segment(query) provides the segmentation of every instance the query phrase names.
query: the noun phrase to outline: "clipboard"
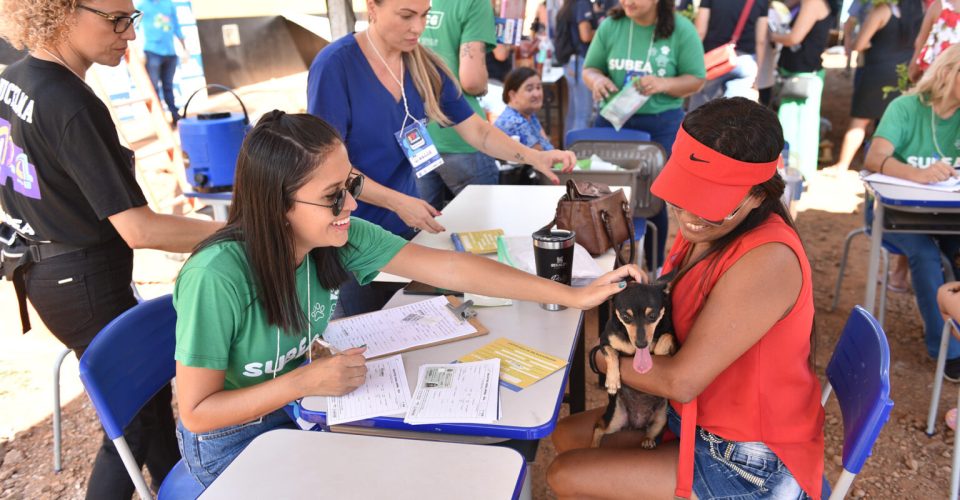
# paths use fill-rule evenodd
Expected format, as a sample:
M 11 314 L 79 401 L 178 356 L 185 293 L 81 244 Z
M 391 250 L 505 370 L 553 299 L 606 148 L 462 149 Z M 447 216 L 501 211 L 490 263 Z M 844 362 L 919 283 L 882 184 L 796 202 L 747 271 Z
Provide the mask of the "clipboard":
M 395 314 L 399 309 L 406 308 L 424 302 L 436 300 L 445 300 L 448 307 L 442 308 L 450 316 L 452 320 L 468 324 L 473 328 L 473 332 L 458 335 L 429 342 L 412 345 L 399 349 L 393 349 L 375 353 L 365 359 L 371 360 L 378 359 L 388 356 L 471 338 L 488 334 L 489 330 L 478 319 L 475 314 L 469 317 L 458 317 L 454 311 L 466 309 L 462 300 L 454 296 L 447 295 L 442 297 L 437 297 L 394 308 L 371 312 L 331 322 L 327 328 L 327 332 L 344 322 L 357 322 L 363 318 L 375 315 L 381 315 L 389 311 L 389 314 Z M 329 339 L 325 331 L 323 338 L 329 342 L 336 344 L 338 339 Z M 352 347 L 348 345 L 336 345 L 342 349 Z

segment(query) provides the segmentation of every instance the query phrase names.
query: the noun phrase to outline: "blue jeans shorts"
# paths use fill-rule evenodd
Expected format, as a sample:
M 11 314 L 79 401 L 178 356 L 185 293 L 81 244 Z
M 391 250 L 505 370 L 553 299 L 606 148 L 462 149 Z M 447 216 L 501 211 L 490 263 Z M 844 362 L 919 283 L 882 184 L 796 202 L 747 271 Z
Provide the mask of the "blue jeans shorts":
M 243 450 L 254 438 L 268 431 L 280 428 L 298 429 L 283 409 L 279 409 L 258 420 L 201 433 L 193 433 L 184 427 L 182 421 L 177 422 L 177 437 L 182 457 L 190 472 L 204 488 L 208 487 Z
M 741 442 L 727 441 L 698 427 L 694 455 L 694 467 L 693 492 L 701 499 L 776 499 L 809 499 L 796 480 L 775 453 L 761 442 Z M 675 435 L 680 436 L 680 418 L 672 407 L 668 405 L 668 426 Z

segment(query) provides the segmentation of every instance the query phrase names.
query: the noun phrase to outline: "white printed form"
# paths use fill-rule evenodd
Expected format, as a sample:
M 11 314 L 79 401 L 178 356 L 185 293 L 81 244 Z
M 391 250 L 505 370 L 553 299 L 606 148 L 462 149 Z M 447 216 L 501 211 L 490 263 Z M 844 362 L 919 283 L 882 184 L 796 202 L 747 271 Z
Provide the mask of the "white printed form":
M 404 421 L 409 424 L 458 423 L 492 423 L 499 419 L 499 382 L 500 360 L 495 358 L 477 362 L 446 364 L 428 364 L 420 366 L 417 386 Z
M 386 358 L 367 362 L 367 373 L 365 383 L 347 395 L 335 397 L 327 397 L 327 425 L 334 425 L 382 416 L 403 413 L 408 409 L 410 398 L 409 388 L 401 355 L 396 355 Z
M 365 358 L 370 359 L 403 351 L 411 348 L 449 340 L 478 332 L 470 322 L 458 319 L 446 306 L 450 302 L 443 295 L 431 299 L 331 322 L 324 333 L 323 338 L 341 350 L 366 345 Z

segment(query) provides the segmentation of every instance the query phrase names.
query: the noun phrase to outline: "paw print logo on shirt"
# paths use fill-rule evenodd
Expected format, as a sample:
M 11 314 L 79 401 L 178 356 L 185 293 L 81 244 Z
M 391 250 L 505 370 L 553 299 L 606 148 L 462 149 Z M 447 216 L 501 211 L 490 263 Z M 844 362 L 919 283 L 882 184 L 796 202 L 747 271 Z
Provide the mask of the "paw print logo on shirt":
M 657 75 L 660 77 L 665 77 L 666 75 L 666 70 L 662 68 L 660 68 L 659 70 L 658 68 Z
M 660 47 L 660 53 L 664 56 L 669 56 L 671 48 L 665 45 Z
M 326 310 L 324 305 L 319 303 L 315 303 L 313 308 L 311 312 L 311 317 L 312 321 L 317 321 L 324 318 Z

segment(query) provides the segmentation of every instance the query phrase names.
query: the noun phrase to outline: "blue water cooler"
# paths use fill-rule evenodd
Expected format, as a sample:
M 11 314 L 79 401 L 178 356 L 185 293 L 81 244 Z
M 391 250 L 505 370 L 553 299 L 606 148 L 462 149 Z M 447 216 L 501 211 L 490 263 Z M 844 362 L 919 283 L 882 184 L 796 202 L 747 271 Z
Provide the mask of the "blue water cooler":
M 209 85 L 191 95 L 183 109 L 183 117 L 179 122 L 179 131 L 188 181 L 197 191 L 206 192 L 228 191 L 232 189 L 237 158 L 244 138 L 251 127 L 248 114 L 242 100 L 228 88 L 220 85 Z M 219 112 L 200 113 L 190 118 L 187 114 L 189 103 L 199 91 L 212 87 L 221 89 L 231 93 L 240 103 L 243 113 Z

